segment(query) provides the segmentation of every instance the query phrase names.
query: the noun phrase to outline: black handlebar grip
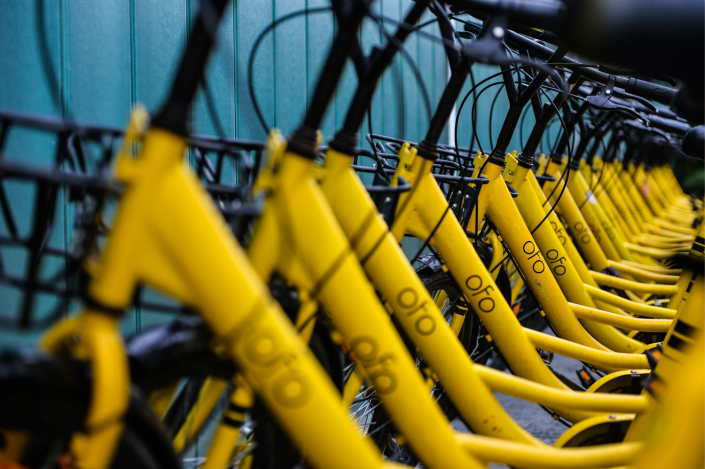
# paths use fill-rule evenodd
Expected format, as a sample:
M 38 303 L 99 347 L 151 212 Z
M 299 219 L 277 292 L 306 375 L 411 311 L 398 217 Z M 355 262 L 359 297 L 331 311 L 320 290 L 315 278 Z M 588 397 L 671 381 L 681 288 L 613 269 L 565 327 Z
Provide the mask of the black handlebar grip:
M 677 90 L 656 84 L 634 78 L 630 78 L 624 86 L 625 91 L 669 106 Z
M 702 160 L 705 158 L 705 126 L 701 125 L 690 129 L 686 134 L 682 142 L 682 151 L 687 155 Z
M 669 109 L 661 107 L 657 107 L 657 114 L 658 116 L 670 119 L 679 119 L 679 116 L 675 113 Z
M 649 121 L 649 125 L 674 134 L 683 135 L 691 129 L 690 125 L 686 123 L 675 120 L 669 119 L 664 118 L 653 115 L 648 117 Z
M 561 29 L 566 6 L 560 2 L 527 2 L 523 0 L 451 0 L 450 3 L 457 9 L 466 11 L 475 17 L 484 17 L 500 13 L 506 15 L 510 21 L 529 27 L 552 31 Z

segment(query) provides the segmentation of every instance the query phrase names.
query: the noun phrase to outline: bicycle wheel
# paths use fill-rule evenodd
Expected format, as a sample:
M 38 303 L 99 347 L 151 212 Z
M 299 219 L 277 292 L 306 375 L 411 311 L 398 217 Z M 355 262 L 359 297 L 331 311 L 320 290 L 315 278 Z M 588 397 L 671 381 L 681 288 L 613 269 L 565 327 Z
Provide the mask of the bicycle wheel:
M 16 461 L 26 467 L 63 467 L 59 461 L 71 461 L 67 446 L 72 433 L 81 430 L 90 405 L 90 383 L 85 363 L 65 360 L 35 352 L 21 353 L 13 351 L 0 354 L 0 435 L 3 442 L 9 432 L 20 431 L 28 433 L 29 438 L 21 457 Z M 124 418 L 125 428 L 111 465 L 112 468 L 136 468 L 143 469 L 180 468 L 180 463 L 161 424 L 137 391 L 132 388 L 129 407 Z
M 208 333 L 200 318 L 190 318 L 165 326 L 159 326 L 142 334 L 152 334 L 151 345 L 161 350 L 156 350 L 150 346 L 134 347 L 144 354 L 146 348 L 153 354 L 161 356 L 159 363 L 151 362 L 141 370 L 140 376 L 147 375 L 151 386 L 157 383 L 165 387 L 172 381 L 160 377 L 175 378 L 170 370 L 179 369 L 186 374 L 179 378 L 186 378 L 186 382 L 175 396 L 164 419 L 168 435 L 175 436 L 184 424 L 191 409 L 197 402 L 197 396 L 206 376 L 229 379 L 234 375 L 235 370 L 230 363 L 211 353 L 203 353 L 208 343 Z M 252 454 L 250 468 L 255 469 L 284 469 L 306 465 L 297 450 L 261 401 L 256 399 L 246 424 L 253 429 L 252 437 L 248 442 L 248 449 Z M 308 346 L 333 381 L 338 390 L 342 392 L 342 353 L 337 345 L 329 339 L 329 331 L 318 321 Z M 181 337 L 185 337 L 187 343 L 176 341 L 167 345 L 162 341 L 155 341 L 153 337 L 160 337 L 160 329 L 172 332 L 177 329 Z M 191 354 L 200 360 L 200 370 L 210 370 L 204 374 L 189 366 L 183 366 L 184 362 L 195 362 L 191 358 Z M 203 435 L 199 433 L 197 439 L 195 434 L 185 451 Z M 133 345 L 140 337 L 129 339 L 128 344 Z M 140 364 L 148 360 L 140 356 Z M 191 352 L 184 353 L 184 349 Z M 139 362 L 133 358 L 132 362 Z

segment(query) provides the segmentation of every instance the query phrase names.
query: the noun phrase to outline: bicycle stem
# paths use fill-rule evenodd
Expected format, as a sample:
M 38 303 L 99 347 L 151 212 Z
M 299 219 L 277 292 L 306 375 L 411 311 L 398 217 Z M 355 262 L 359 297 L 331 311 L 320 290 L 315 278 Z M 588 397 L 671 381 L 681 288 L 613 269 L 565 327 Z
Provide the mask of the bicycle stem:
M 329 143 L 330 147 L 342 153 L 350 155 L 354 154 L 358 143 L 358 137 L 357 133 L 364 119 L 365 114 L 371 102 L 378 83 L 382 75 L 413 30 L 413 26 L 419 21 L 431 0 L 420 0 L 414 4 L 404 20 L 399 26 L 394 37 L 388 40 L 387 44 L 383 47 L 376 45 L 373 49 L 363 76 L 361 76 L 350 106 L 346 115 L 343 126 Z
M 356 34 L 373 0 L 355 0 L 346 15 L 344 20 L 337 23 L 339 28 L 317 81 L 315 89 L 303 123 L 299 126 L 288 140 L 288 149 L 297 154 L 312 159 L 316 159 L 317 143 L 317 132 L 343 72 L 344 66 L 357 40 Z
M 189 134 L 188 112 L 206 67 L 208 59 L 213 48 L 217 29 L 229 0 L 211 0 L 209 1 L 202 1 L 194 27 L 184 53 L 181 58 L 177 72 L 168 97 L 153 120 L 153 125 L 173 132 L 179 135 L 185 136 Z
M 558 111 L 566 102 L 570 93 L 562 93 L 554 98 L 553 105 L 545 108 L 537 119 L 531 133 L 528 138 L 527 142 L 524 146 L 523 153 L 524 158 L 520 159 L 519 163 L 523 165 L 523 161 L 529 158 L 533 159 L 543 136 L 550 122 L 556 115 Z M 571 90 L 579 86 L 585 79 L 577 72 L 573 72 L 568 81 L 571 86 Z

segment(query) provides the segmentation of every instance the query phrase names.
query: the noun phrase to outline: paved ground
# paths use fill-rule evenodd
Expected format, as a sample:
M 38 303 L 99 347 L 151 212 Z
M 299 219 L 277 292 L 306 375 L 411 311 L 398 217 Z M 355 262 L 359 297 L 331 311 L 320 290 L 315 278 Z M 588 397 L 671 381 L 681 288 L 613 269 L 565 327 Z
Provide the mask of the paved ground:
M 508 413 L 524 428 L 536 437 L 548 444 L 553 444 L 557 438 L 561 436 L 568 427 L 556 420 L 544 410 L 536 404 L 527 402 L 519 399 L 496 393 L 497 398 Z M 575 371 L 581 368 L 582 364 L 575 360 L 556 355 L 553 360 L 551 365 L 554 369 L 570 379 L 577 382 Z M 470 432 L 461 420 L 457 419 L 452 422 L 453 427 L 458 431 Z M 502 468 L 507 467 L 500 465 L 490 465 L 494 468 Z M 542 332 L 551 333 L 547 330 Z
M 553 444 L 558 437 L 568 428 L 565 425 L 556 420 L 538 405 L 508 396 L 496 393 L 498 399 L 508 413 L 524 428 L 538 438 L 549 444 Z M 574 360 L 560 356 L 555 356 L 551 366 L 565 376 L 572 380 L 578 381 L 574 371 L 581 367 L 580 363 Z M 459 431 L 469 431 L 462 421 L 457 419 L 452 422 L 455 428 Z
M 547 412 L 537 405 L 497 393 L 496 396 L 502 405 L 515 421 L 532 434 L 546 443 L 552 445 L 559 436 L 568 428 L 558 421 L 554 420 Z M 198 438 L 198 442 L 184 455 L 183 463 L 185 468 L 197 468 L 203 461 L 203 455 L 210 441 L 212 431 L 217 421 L 217 416 L 221 412 L 216 412 L 209 423 L 207 431 Z M 551 366 L 557 371 L 572 380 L 577 381 L 575 371 L 583 366 L 577 361 L 556 355 L 553 359 Z M 455 419 L 452 424 L 456 431 L 463 432 L 471 432 L 460 419 Z M 491 465 L 492 468 L 499 469 L 507 467 L 500 465 Z M 423 468 L 420 464 L 416 468 Z M 551 333 L 547 329 L 545 333 Z

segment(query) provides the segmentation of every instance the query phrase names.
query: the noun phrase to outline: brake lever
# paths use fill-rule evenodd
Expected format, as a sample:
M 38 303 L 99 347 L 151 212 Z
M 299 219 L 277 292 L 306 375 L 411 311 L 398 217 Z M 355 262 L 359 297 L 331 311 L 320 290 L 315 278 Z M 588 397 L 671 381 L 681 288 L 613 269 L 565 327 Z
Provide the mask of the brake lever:
M 586 98 L 586 100 L 590 106 L 601 111 L 612 112 L 622 112 L 631 116 L 647 124 L 649 123 L 648 119 L 631 107 L 616 104 L 610 101 L 605 101 L 600 105 L 600 95 L 597 96 L 590 96 Z
M 657 113 L 657 107 L 647 99 L 641 97 L 627 92 L 620 88 L 618 88 L 614 91 L 614 95 L 621 97 L 628 100 L 635 100 L 649 109 L 654 113 Z
M 586 102 L 592 107 L 599 110 L 609 112 L 623 112 L 643 122 L 647 125 L 649 123 L 648 119 L 631 107 L 614 103 L 610 100 L 614 94 L 614 81 L 610 80 L 599 94 L 587 97 Z
M 612 96 L 613 91 L 614 87 L 614 81 L 610 79 L 601 92 L 596 95 L 588 96 L 587 99 L 588 103 L 595 107 L 600 108 L 608 102 Z
M 484 64 L 497 65 L 506 63 L 508 59 L 505 49 L 501 41 L 503 37 L 507 22 L 505 17 L 500 16 L 492 17 L 475 40 L 462 44 L 462 54 L 473 62 Z

